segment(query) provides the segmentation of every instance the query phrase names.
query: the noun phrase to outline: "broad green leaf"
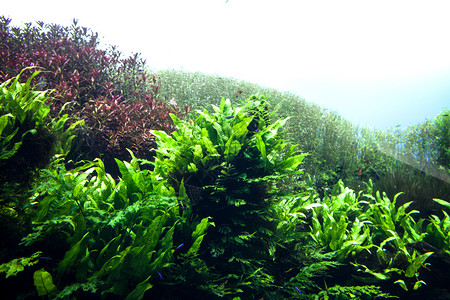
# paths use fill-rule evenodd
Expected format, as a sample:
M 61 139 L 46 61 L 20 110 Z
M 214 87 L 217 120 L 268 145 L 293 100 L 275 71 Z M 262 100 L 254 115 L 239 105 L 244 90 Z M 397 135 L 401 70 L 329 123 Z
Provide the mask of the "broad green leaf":
M 57 288 L 53 283 L 52 277 L 50 273 L 48 272 L 43 268 L 42 269 L 35 271 L 33 276 L 34 282 L 34 284 L 37 290 L 38 294 L 38 296 L 43 296 L 48 295 L 55 292 Z
M 197 144 L 194 147 L 193 151 L 194 157 L 195 160 L 195 157 L 202 158 L 203 158 L 203 151 L 201 145 Z
M 435 198 L 433 198 L 433 202 L 434 200 L 435 202 L 444 206 L 449 209 L 450 209 L 450 202 L 443 200 Z
M 433 252 L 428 252 L 414 258 L 410 265 L 407 268 L 405 274 L 406 277 L 414 277 L 416 274 L 418 270 L 423 264 L 427 258 L 433 254 Z
M 173 246 L 173 235 L 175 227 L 176 226 L 172 226 L 167 232 L 162 239 L 161 243 L 161 247 L 160 251 L 166 251 L 167 249 L 171 249 Z
M 418 280 L 414 285 L 413 290 L 415 290 L 419 289 L 422 285 L 426 285 L 426 283 L 424 281 L 420 280 Z
M 222 98 L 220 105 L 220 109 L 222 113 L 224 116 L 228 116 L 232 115 L 233 111 L 231 104 L 230 98 L 229 100 L 228 98 L 226 99 Z
M 194 242 L 188 251 L 188 254 L 191 255 L 195 255 L 199 249 L 203 240 L 204 234 L 202 234 L 196 238 Z
M 77 270 L 75 276 L 78 282 L 84 282 L 86 281 L 89 270 L 89 267 L 91 263 L 90 254 L 90 252 L 88 248 L 86 246 L 85 251 L 85 255 L 82 257 L 77 266 Z
M 226 161 L 229 162 L 239 153 L 241 149 L 241 145 L 238 141 L 234 140 L 233 135 L 227 142 L 225 146 L 225 150 L 224 153 Z
M 394 282 L 394 284 L 398 284 L 406 291 L 408 291 L 408 289 L 405 282 L 403 281 L 405 280 L 398 280 Z
M 226 137 L 224 132 L 223 129 L 219 123 L 215 122 L 213 123 L 212 124 L 212 130 L 208 130 L 210 139 L 213 143 L 222 147 L 228 139 L 228 137 Z
M 14 119 L 13 115 L 8 113 L 9 114 L 7 114 L 0 116 L 0 137 L 4 129 L 7 125 L 8 123 L 8 119 Z
M 109 241 L 105 247 L 101 250 L 97 258 L 96 263 L 97 266 L 103 266 L 110 258 L 119 253 L 119 243 L 120 245 L 122 235 L 120 234 Z
M 188 167 L 188 171 L 194 173 L 196 173 L 198 170 L 197 166 L 193 163 L 191 163 L 193 162 L 189 163 Z
M 192 239 L 195 241 L 199 236 L 204 234 L 209 226 L 212 225 L 214 226 L 214 223 L 209 221 L 210 217 L 205 217 L 207 218 L 203 218 L 199 224 L 197 225 L 195 230 L 192 234 Z
M 144 244 L 147 245 L 147 251 L 151 251 L 154 250 L 159 240 L 159 238 L 162 232 L 164 224 L 163 218 L 161 216 L 157 216 L 148 227 L 144 235 L 143 240 Z
M 171 113 L 169 113 L 169 115 L 171 118 L 175 126 L 178 126 L 180 122 L 180 119 L 175 115 Z
M 89 234 L 89 232 L 83 236 L 81 240 L 76 243 L 71 249 L 67 251 L 62 261 L 58 264 L 58 268 L 57 277 L 61 277 L 66 271 L 68 268 L 73 267 L 79 258 L 79 257 L 85 253 L 83 253 L 86 248 L 86 239 Z
M 144 295 L 147 290 L 153 287 L 153 285 L 147 282 L 150 280 L 151 276 L 150 276 L 147 278 L 136 286 L 136 287 L 130 294 L 129 293 L 125 299 L 126 300 L 138 300 L 142 299 Z
M 267 162 L 266 147 L 264 142 L 260 134 L 257 134 L 255 135 L 256 139 L 256 144 L 257 148 L 260 152 L 264 163 L 264 167 L 268 166 L 267 165 Z

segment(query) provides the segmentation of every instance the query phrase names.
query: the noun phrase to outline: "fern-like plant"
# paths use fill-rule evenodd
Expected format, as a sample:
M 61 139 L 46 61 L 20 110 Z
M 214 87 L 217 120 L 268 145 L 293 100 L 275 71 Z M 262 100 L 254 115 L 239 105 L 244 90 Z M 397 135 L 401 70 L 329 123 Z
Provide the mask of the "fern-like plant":
M 222 275 L 223 280 L 227 282 L 227 293 L 232 294 L 251 291 L 262 292 L 275 286 L 274 278 L 268 270 L 268 264 L 275 259 L 276 245 L 274 235 L 277 225 L 276 214 L 272 204 L 273 198 L 277 191 L 275 182 L 283 177 L 298 172 L 297 168 L 306 154 L 296 154 L 296 146 L 288 146 L 283 137 L 281 129 L 287 119 L 269 122 L 267 98 L 253 96 L 241 107 L 233 107 L 228 99 L 222 99 L 220 106 L 212 106 L 213 113 L 197 110 L 194 122 L 183 121 L 172 115 L 177 130 L 170 135 L 161 131 L 154 132 L 158 146 L 155 172 L 170 179 L 174 186 L 183 181 L 189 196 L 189 202 L 184 203 L 185 209 L 191 210 L 194 218 L 211 217 L 216 226 L 210 229 L 206 237 L 207 241 L 201 249 L 202 257 L 209 266 L 214 265 L 215 271 Z
M 29 229 L 30 225 L 29 217 L 35 205 L 28 198 L 28 191 L 38 170 L 47 166 L 54 154 L 65 155 L 70 149 L 72 140 L 74 136 L 74 128 L 83 121 L 73 122 L 72 126 L 66 126 L 68 115 L 61 115 L 53 119 L 49 118 L 50 109 L 49 104 L 51 91 L 41 91 L 32 85 L 32 80 L 43 72 L 39 71 L 34 72 L 31 77 L 23 83 L 20 82 L 22 73 L 29 70 L 25 69 L 18 75 L 3 82 L 0 86 L 0 223 L 1 229 L 0 247 L 5 250 L 1 255 L 1 259 L 8 259 L 8 248 L 14 253 L 13 247 Z

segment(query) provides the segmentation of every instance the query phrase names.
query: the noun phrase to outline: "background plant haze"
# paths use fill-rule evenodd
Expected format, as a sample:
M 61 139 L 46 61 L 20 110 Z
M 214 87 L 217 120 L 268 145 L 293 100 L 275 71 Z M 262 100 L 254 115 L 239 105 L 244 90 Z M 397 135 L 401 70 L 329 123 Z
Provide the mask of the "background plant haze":
M 446 15 L 450 4 L 444 1 L 419 2 L 401 1 L 380 1 L 370 4 L 353 1 L 252 1 L 248 0 L 134 1 L 132 5 L 115 5 L 105 1 L 88 2 L 81 1 L 61 7 L 56 1 L 25 1 L 18 6 L 12 2 L 2 4 L 2 14 L 13 19 L 13 25 L 39 20 L 64 25 L 71 25 L 73 17 L 79 19 L 81 24 L 101 33 L 104 43 L 119 45 L 123 52 L 140 51 L 153 70 L 172 68 L 218 74 L 256 83 L 280 90 L 288 90 L 324 107 L 334 110 L 350 121 L 382 129 L 399 125 L 405 126 L 419 123 L 438 115 L 449 101 L 450 87 L 447 83 L 450 76 L 450 43 L 444 38 L 450 22 Z

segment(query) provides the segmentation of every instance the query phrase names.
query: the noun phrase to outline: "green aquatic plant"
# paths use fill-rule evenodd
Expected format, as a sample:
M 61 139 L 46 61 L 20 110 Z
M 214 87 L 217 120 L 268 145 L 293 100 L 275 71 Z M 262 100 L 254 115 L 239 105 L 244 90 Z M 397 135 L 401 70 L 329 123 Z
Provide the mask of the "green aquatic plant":
M 75 128 L 81 125 L 83 121 L 74 122 L 68 127 L 69 118 L 67 114 L 61 114 L 53 119 L 49 115 L 50 109 L 51 91 L 42 91 L 32 84 L 33 78 L 40 75 L 42 71 L 36 71 L 24 83 L 20 82 L 24 71 L 36 70 L 32 68 L 28 70 L 24 70 L 18 75 L 0 84 L 0 223 L 2 228 L 0 242 L 1 248 L 5 250 L 3 259 L 7 259 L 9 248 L 12 253 L 14 246 L 30 228 L 30 216 L 36 204 L 29 200 L 29 189 L 35 179 L 39 169 L 46 167 L 50 162 L 53 155 L 65 155 L 69 152 L 75 133 Z
M 341 263 L 351 263 L 359 272 L 353 275 L 357 279 L 367 283 L 372 283 L 378 281 L 390 281 L 397 284 L 405 290 L 417 290 L 426 283 L 419 274 L 425 270 L 429 269 L 430 265 L 427 260 L 438 252 L 447 250 L 448 216 L 444 211 L 444 220 L 434 215 L 430 220 L 413 218 L 419 212 L 408 208 L 412 202 L 397 205 L 398 194 L 391 200 L 385 195 L 378 192 L 372 195 L 373 187 L 371 181 L 367 186 L 367 193 L 361 192 L 357 195 L 346 187 L 340 182 L 334 187 L 330 198 L 326 197 L 320 201 L 311 199 L 305 203 L 305 209 L 312 211 L 310 237 Z
M 46 24 L 42 22 L 28 23 L 20 27 L 10 26 L 12 20 L 0 15 L 0 82 L 8 80 L 20 73 L 22 78 L 43 89 L 52 89 L 52 101 L 47 105 L 50 110 L 47 114 L 55 119 L 64 107 L 64 112 L 70 114 L 67 126 L 79 120 L 85 120 L 85 126 L 76 129 L 76 137 L 72 142 L 73 146 L 67 158 L 74 161 L 102 159 L 108 172 L 115 177 L 120 176 L 114 158 L 129 161 L 130 157 L 126 149 L 131 149 L 137 157 L 148 159 L 152 157 L 150 150 L 154 145 L 154 138 L 149 131 L 154 129 L 172 131 L 173 125 L 168 113 L 173 113 L 180 117 L 184 116 L 188 108 L 164 103 L 159 92 L 160 83 L 156 75 L 144 69 L 146 61 L 136 53 L 125 58 L 116 46 L 100 47 L 99 35 L 87 28 L 79 25 L 77 20 L 67 27 L 56 24 Z M 33 75 L 29 66 L 37 67 L 46 71 Z M 43 161 L 32 155 L 29 160 Z M 46 146 L 43 142 L 34 148 Z
M 306 173 L 311 175 L 315 188 L 322 197 L 340 180 L 356 191 L 364 190 L 364 181 L 371 179 L 378 190 L 385 191 L 390 198 L 402 190 L 405 194 L 404 201 L 414 201 L 413 206 L 424 214 L 433 213 L 433 209 L 438 209 L 431 200 L 434 197 L 445 199 L 449 198 L 448 170 L 444 170 L 445 163 L 438 161 L 438 152 L 442 159 L 449 150 L 444 147 L 448 141 L 448 114 L 445 110 L 434 120 L 415 126 L 384 131 L 362 126 L 356 126 L 340 116 L 291 93 L 281 92 L 247 82 L 219 76 L 175 70 L 164 70 L 156 72 L 161 80 L 161 92 L 182 104 L 195 108 L 213 104 L 218 106 L 222 96 L 228 97 L 234 105 L 252 94 L 261 94 L 270 95 L 269 101 L 272 107 L 277 107 L 275 118 L 282 119 L 289 116 L 289 121 L 285 124 L 286 138 L 294 144 L 299 144 L 300 151 L 311 154 L 304 159 L 302 166 Z M 436 177 L 426 175 L 424 171 L 435 170 Z M 410 167 L 403 162 L 405 158 L 417 167 Z
M 373 246 L 367 241 L 370 241 L 370 233 L 369 225 L 370 223 L 361 209 L 369 203 L 361 199 L 362 192 L 355 194 L 354 191 L 344 186 L 343 182 L 339 181 L 332 190 L 331 197 L 327 196 L 320 201 L 316 201 L 305 206 L 305 209 L 311 210 L 313 214 L 311 220 L 312 223 L 310 235 L 317 243 L 331 250 L 335 258 L 340 262 L 344 262 L 349 256 L 354 255 L 364 250 L 367 251 Z
M 2 180 L 10 179 L 17 174 L 26 174 L 44 166 L 49 163 L 50 157 L 54 154 L 62 154 L 67 153 L 70 149 L 71 142 L 74 137 L 74 127 L 81 123 L 81 121 L 74 123 L 70 128 L 64 128 L 69 116 L 65 115 L 49 120 L 48 116 L 50 109 L 48 103 L 50 100 L 49 91 L 44 91 L 36 90 L 31 84 L 32 79 L 43 72 L 37 71 L 24 83 L 20 83 L 19 80 L 22 73 L 2 83 L 0 88 L 0 165 L 2 170 L 0 174 Z
M 42 171 L 41 183 L 33 190 L 33 200 L 40 203 L 33 219 L 33 231 L 21 241 L 28 248 L 39 248 L 46 257 L 57 263 L 33 273 L 38 280 L 36 286 L 39 295 L 44 295 L 45 286 L 51 286 L 50 282 L 57 288 L 47 291 L 58 298 L 93 293 L 105 296 L 114 295 L 130 299 L 141 299 L 145 292 L 160 282 L 166 268 L 173 264 L 174 254 L 178 249 L 174 241 L 174 234 L 179 227 L 186 228 L 188 216 L 179 212 L 178 201 L 182 201 L 183 195 L 177 198 L 174 191 L 165 180 L 146 170 L 141 170 L 134 155 L 131 162 L 117 161 L 122 176 L 118 183 L 106 172 L 102 161 L 90 162 L 73 170 L 66 170 L 61 161 L 55 161 L 52 167 Z M 210 223 L 207 217 L 198 222 L 197 226 L 187 232 L 182 241 L 189 255 L 195 257 Z M 13 266 L 14 260 L 5 266 Z
M 450 109 L 445 109 L 439 116 L 434 119 L 434 124 L 438 154 L 437 162 L 443 167 L 447 168 L 447 173 L 450 172 Z
M 48 272 L 43 268 L 39 270 L 34 272 L 33 278 L 34 280 L 34 284 L 37 290 L 38 294 L 38 296 L 44 296 L 52 294 L 56 292 L 57 288 L 54 284 L 51 276 L 49 272 Z
M 278 220 L 272 203 L 274 194 L 278 194 L 275 181 L 298 172 L 297 167 L 306 155 L 296 153 L 296 146 L 289 146 L 283 138 L 281 129 L 288 119 L 281 119 L 271 123 L 267 116 L 267 98 L 253 96 L 241 107 L 233 107 L 230 100 L 222 99 L 220 106 L 212 106 L 213 113 L 206 111 L 197 111 L 197 116 L 192 122 L 180 120 L 172 115 L 176 129 L 171 136 L 164 132 L 154 132 L 158 146 L 155 172 L 169 179 L 175 184 L 183 182 L 190 199 L 184 205 L 185 209 L 192 210 L 193 219 L 211 217 L 216 226 L 210 229 L 207 236 L 205 246 L 200 249 L 200 256 L 208 266 L 214 265 L 216 270 L 227 284 L 230 294 L 253 290 L 258 293 L 276 286 L 265 262 L 276 260 L 277 245 L 275 235 Z
M 25 267 L 33 266 L 33 265 L 37 264 L 42 253 L 38 251 L 30 256 L 31 257 L 23 257 L 15 259 L 12 260 L 6 263 L 4 263 L 0 265 L 0 273 L 5 273 L 5 277 L 7 278 L 11 276 L 15 276 L 20 272 L 24 271 Z

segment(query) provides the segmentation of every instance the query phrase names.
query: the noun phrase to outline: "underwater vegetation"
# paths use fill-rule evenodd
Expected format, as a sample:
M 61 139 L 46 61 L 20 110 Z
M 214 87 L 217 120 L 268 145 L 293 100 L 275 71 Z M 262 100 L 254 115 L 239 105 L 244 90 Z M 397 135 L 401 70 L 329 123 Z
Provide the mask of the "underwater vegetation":
M 70 28 L 42 24 L 23 28 L 8 28 L 9 20 L 1 18 L 2 44 L 0 107 L 0 214 L 1 221 L 0 284 L 2 299 L 186 299 L 388 299 L 438 299 L 447 295 L 450 263 L 450 204 L 445 197 L 449 163 L 449 123 L 448 110 L 429 122 L 409 129 L 409 136 L 397 131 L 372 133 L 364 129 L 358 131 L 342 118 L 275 91 L 273 98 L 253 95 L 244 83 L 228 88 L 232 81 L 224 78 L 224 97 L 218 97 L 219 90 L 203 90 L 209 97 L 206 103 L 196 105 L 195 87 L 171 88 L 177 92 L 189 90 L 190 104 L 170 93 L 171 87 L 144 70 L 135 56 L 124 60 L 118 58 L 112 62 L 101 58 L 115 53 L 97 49 L 97 35 L 75 24 Z M 430 204 L 419 206 L 411 191 L 411 184 L 429 183 Z M 28 47 L 44 47 L 47 59 L 39 60 Z M 90 77 L 95 66 L 102 66 L 98 77 Z M 135 80 L 134 76 L 150 76 L 151 82 Z M 17 47 L 18 40 L 30 42 L 22 50 Z M 71 52 L 59 66 L 58 59 L 66 51 Z M 79 61 L 75 53 L 91 53 Z M 77 80 L 74 70 L 85 74 Z M 378 189 L 384 185 L 389 191 Z
M 115 176 L 119 174 L 114 158 L 131 159 L 125 148 L 132 149 L 137 157 L 150 159 L 151 155 L 150 149 L 154 147 L 154 137 L 150 134 L 151 129 L 171 131 L 173 127 L 169 114 L 185 115 L 190 108 L 167 104 L 161 100 L 158 92 L 160 88 L 157 76 L 142 70 L 146 62 L 137 54 L 133 54 L 129 57 L 122 59 L 122 54 L 114 45 L 100 50 L 98 35 L 86 28 L 78 26 L 76 19 L 70 27 L 39 22 L 35 24 L 27 23 L 24 28 L 10 26 L 11 20 L 1 16 L 0 21 L 0 83 L 15 76 L 24 68 L 33 67 L 22 72 L 21 78 L 28 79 L 36 69 L 46 70 L 34 76 L 32 83 L 42 90 L 47 89 L 52 90 L 52 100 L 49 104 L 51 117 L 56 117 L 62 109 L 70 116 L 68 125 L 81 119 L 85 121 L 84 125 L 76 129 L 77 133 L 69 158 L 74 160 L 102 158 L 109 172 Z
M 48 117 L 50 109 L 46 102 L 49 98 L 48 92 L 36 90 L 29 84 L 33 77 L 39 75 L 38 71 L 24 83 L 19 82 L 19 75 L 6 81 L 0 85 L 0 208 L 1 244 L 3 252 L 8 250 L 7 244 L 19 241 L 21 236 L 16 231 L 24 233 L 29 226 L 29 214 L 33 207 L 27 199 L 30 185 L 40 169 L 47 167 L 51 161 L 53 156 L 67 152 L 70 148 L 74 136 L 74 128 L 82 123 L 82 121 L 76 122 L 69 126 L 65 126 L 68 120 L 68 115 L 64 114 L 52 119 Z
M 294 144 L 298 144 L 301 151 L 310 154 L 303 161 L 302 168 L 310 175 L 315 189 L 323 196 L 331 191 L 334 185 L 342 180 L 351 188 L 357 191 L 364 190 L 366 181 L 372 179 L 375 189 L 385 191 L 391 199 L 399 192 L 405 193 L 400 201 L 413 201 L 414 208 L 427 213 L 437 213 L 442 209 L 431 199 L 435 198 L 450 199 L 450 178 L 448 154 L 450 139 L 450 114 L 447 108 L 438 116 L 423 123 L 405 128 L 398 127 L 385 131 L 356 126 L 336 113 L 320 107 L 288 92 L 283 92 L 244 81 L 196 72 L 192 73 L 180 70 L 157 71 L 161 82 L 161 92 L 183 105 L 188 105 L 194 109 L 204 107 L 210 104 L 219 105 L 221 97 L 229 98 L 232 103 L 238 104 L 241 100 L 257 94 L 269 96 L 270 108 L 274 113 L 274 118 L 290 117 L 285 126 L 286 138 Z

